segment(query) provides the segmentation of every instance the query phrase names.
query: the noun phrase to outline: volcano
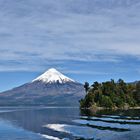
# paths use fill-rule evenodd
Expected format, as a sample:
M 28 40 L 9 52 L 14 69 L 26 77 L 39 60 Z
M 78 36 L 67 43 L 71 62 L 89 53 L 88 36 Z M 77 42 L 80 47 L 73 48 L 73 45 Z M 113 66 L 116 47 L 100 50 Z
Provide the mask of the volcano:
M 85 91 L 83 85 L 68 77 L 64 75 L 55 69 L 53 68 L 50 69 L 41 75 L 30 82 L 20 86 L 4 92 L 0 94 L 0 105 L 5 106 L 9 106 L 7 105 L 13 106 L 17 105 L 24 106 L 32 105 L 33 106 L 39 105 L 52 106 L 78 106 L 79 102 L 80 99 L 84 97 L 85 93 Z

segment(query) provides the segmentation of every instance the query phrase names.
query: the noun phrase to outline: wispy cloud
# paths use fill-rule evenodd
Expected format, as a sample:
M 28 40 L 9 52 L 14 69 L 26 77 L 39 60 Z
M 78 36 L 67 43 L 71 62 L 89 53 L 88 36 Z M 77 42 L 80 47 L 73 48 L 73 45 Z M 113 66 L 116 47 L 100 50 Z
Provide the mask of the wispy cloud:
M 123 2 L 119 0 L 119 2 L 115 0 L 107 0 L 99 2 L 96 0 L 90 1 L 76 0 L 78 1 L 70 0 L 40 0 L 42 1 L 34 0 L 22 1 L 8 0 L 5 2 L 2 0 L 0 2 L 1 9 L 0 10 L 0 61 L 3 62 L 0 67 L 0 71 L 11 71 L 18 70 L 35 71 L 39 71 L 43 70 L 47 67 L 54 65 L 58 67 L 59 63 L 63 68 L 65 64 L 68 67 L 67 61 L 96 62 L 122 63 L 124 56 L 131 56 L 138 60 L 140 53 L 140 46 L 139 48 L 140 40 L 139 38 L 140 34 L 140 2 L 137 0 L 132 1 L 126 0 Z
M 101 72 L 99 72 L 91 70 L 62 70 L 63 72 L 67 74 L 67 73 L 70 74 L 78 74 L 78 75 L 82 74 L 83 76 L 83 74 L 88 75 L 107 75 L 111 73 Z

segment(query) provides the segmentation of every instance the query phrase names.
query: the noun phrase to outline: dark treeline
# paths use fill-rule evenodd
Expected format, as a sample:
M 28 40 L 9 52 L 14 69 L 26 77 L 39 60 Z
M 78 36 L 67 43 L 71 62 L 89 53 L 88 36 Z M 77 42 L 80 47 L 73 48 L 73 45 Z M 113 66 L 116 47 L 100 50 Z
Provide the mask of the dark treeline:
M 96 82 L 94 82 L 91 86 L 86 82 L 84 86 L 87 93 L 85 97 L 85 98 L 80 100 L 80 107 L 83 108 L 92 108 L 96 107 L 111 108 L 126 108 L 140 106 L 140 80 L 139 82 L 131 83 L 127 83 L 125 82 L 121 79 L 120 79 L 116 82 L 113 80 L 112 80 L 105 82 L 100 83 Z

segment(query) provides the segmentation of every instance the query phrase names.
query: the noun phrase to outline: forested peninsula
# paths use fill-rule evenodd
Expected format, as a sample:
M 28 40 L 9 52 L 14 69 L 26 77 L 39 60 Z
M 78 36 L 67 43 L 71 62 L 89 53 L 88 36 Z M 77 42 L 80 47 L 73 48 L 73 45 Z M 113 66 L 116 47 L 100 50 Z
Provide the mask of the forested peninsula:
M 140 106 L 140 81 L 131 83 L 126 83 L 124 80 L 120 79 L 116 82 L 112 79 L 110 81 L 102 82 L 103 83 L 94 82 L 90 87 L 88 82 L 85 82 L 85 83 L 84 87 L 86 91 L 86 95 L 85 98 L 80 100 L 80 108 L 83 109 L 124 109 L 135 108 L 139 108 Z

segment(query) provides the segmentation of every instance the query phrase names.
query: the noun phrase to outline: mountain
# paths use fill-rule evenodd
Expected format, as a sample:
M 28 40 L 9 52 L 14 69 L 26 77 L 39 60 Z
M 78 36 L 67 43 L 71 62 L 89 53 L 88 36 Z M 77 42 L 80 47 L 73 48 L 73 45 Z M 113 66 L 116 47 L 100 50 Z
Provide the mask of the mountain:
M 38 77 L 31 82 L 25 84 L 10 90 L 4 92 L 0 94 L 0 105 L 38 105 L 57 106 L 64 106 L 62 105 L 69 106 L 75 106 L 79 104 L 78 100 L 79 101 L 85 94 L 85 92 L 83 86 L 83 85 L 67 77 L 55 69 L 53 68 L 51 69 L 50 69 Z

